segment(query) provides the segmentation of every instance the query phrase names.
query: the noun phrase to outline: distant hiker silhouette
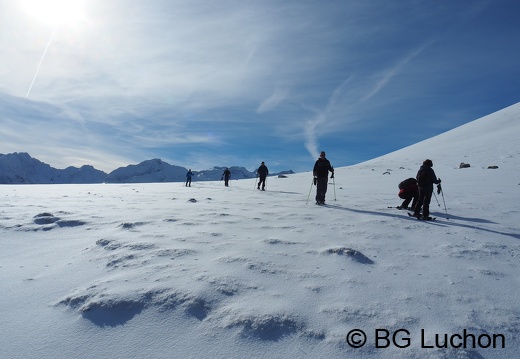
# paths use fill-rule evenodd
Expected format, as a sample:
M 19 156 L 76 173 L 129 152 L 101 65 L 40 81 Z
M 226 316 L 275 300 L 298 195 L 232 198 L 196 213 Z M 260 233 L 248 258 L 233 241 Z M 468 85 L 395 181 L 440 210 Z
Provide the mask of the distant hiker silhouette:
M 189 169 L 186 175 L 186 186 L 192 187 L 191 186 L 191 185 L 193 173 L 191 170 L 192 169 Z
M 229 180 L 231 176 L 231 173 L 228 168 L 226 168 L 222 176 L 221 181 L 223 178 L 225 182 L 225 186 L 228 187 L 229 185 Z
M 326 159 L 326 155 L 324 151 L 321 151 L 319 159 L 315 163 L 313 170 L 313 175 L 315 179 L 316 188 L 316 203 L 320 205 L 325 204 L 325 196 L 327 191 L 328 175 L 329 171 L 332 172 L 331 179 L 334 175 L 334 170 L 330 163 L 328 159 Z
M 260 167 L 256 171 L 259 177 L 258 188 L 259 190 L 260 188 L 261 184 L 262 186 L 262 190 L 265 190 L 266 178 L 269 172 L 267 167 L 266 167 L 264 162 L 261 162 L 261 163 Z

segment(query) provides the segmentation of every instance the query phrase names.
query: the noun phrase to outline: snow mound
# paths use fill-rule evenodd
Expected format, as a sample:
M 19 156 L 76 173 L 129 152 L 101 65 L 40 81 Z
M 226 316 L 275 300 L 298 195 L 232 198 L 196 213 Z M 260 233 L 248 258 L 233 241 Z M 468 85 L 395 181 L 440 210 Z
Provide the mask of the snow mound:
M 45 230 L 49 230 L 60 227 L 74 227 L 83 226 L 89 224 L 86 221 L 74 219 L 63 219 L 51 213 L 45 212 L 37 214 L 32 218 L 34 218 L 33 222 L 41 228 L 32 228 L 32 230 L 38 230 L 40 229 Z M 66 215 L 69 213 L 61 213 Z
M 324 253 L 329 254 L 335 254 L 339 255 L 346 256 L 360 263 L 365 264 L 374 264 L 374 261 L 373 261 L 360 252 L 351 248 L 343 247 L 338 247 L 334 248 L 331 248 L 324 251 Z
M 236 327 L 240 328 L 240 335 L 247 338 L 257 338 L 261 340 L 272 341 L 282 340 L 285 337 L 294 335 L 300 332 L 304 332 L 305 325 L 301 321 L 301 319 L 285 314 L 278 314 L 273 314 L 257 316 L 245 316 L 230 314 L 224 324 L 226 328 L 232 328 Z

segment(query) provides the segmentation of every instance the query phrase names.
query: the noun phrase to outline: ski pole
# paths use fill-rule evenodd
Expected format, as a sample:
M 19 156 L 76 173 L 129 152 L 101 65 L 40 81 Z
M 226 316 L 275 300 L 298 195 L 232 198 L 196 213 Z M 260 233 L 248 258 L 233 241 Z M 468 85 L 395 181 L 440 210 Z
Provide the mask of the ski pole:
M 441 206 L 439 202 L 435 193 L 435 192 L 434 190 L 433 194 L 438 204 L 438 207 L 442 207 Z
M 332 177 L 333 181 L 334 195 L 334 201 L 336 201 L 336 190 L 335 181 L 335 177 L 333 173 Z
M 443 191 L 442 187 L 440 187 L 441 191 L 440 190 L 443 199 L 444 207 L 446 215 L 446 219 L 449 219 L 447 211 L 447 209 L 446 205 Z
M 308 197 L 306 202 L 306 206 L 308 203 L 310 198 L 311 190 L 312 192 L 312 187 L 314 183 L 314 176 L 311 182 L 311 185 L 309 191 Z
M 258 178 L 257 176 L 255 179 L 254 189 L 256 189 L 256 186 Z

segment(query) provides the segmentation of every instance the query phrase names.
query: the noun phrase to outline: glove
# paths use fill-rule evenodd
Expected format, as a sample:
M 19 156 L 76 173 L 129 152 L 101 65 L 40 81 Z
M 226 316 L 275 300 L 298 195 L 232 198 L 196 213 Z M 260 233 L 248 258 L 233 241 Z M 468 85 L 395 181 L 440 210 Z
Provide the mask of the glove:
M 316 187 L 317 183 L 317 177 L 314 177 L 313 182 L 313 183 Z
M 437 186 L 437 194 L 441 194 L 440 193 L 442 189 L 441 190 L 441 186 L 439 183 Z
M 334 172 L 332 172 L 332 174 L 330 178 L 333 179 L 334 177 Z
M 441 179 L 439 177 L 438 179 L 439 185 L 441 183 Z

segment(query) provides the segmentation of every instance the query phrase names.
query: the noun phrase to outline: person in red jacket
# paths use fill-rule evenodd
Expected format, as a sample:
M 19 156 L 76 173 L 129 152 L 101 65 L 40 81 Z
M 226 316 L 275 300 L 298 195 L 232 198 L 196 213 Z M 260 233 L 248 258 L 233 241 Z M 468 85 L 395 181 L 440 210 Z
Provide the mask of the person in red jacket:
M 400 182 L 398 186 L 400 190 L 398 194 L 399 197 L 404 200 L 400 206 L 397 206 L 397 209 L 413 210 L 415 208 L 418 198 L 418 191 L 417 180 L 414 178 L 409 178 L 401 182 Z M 407 208 L 411 201 L 412 203 L 411 208 Z

